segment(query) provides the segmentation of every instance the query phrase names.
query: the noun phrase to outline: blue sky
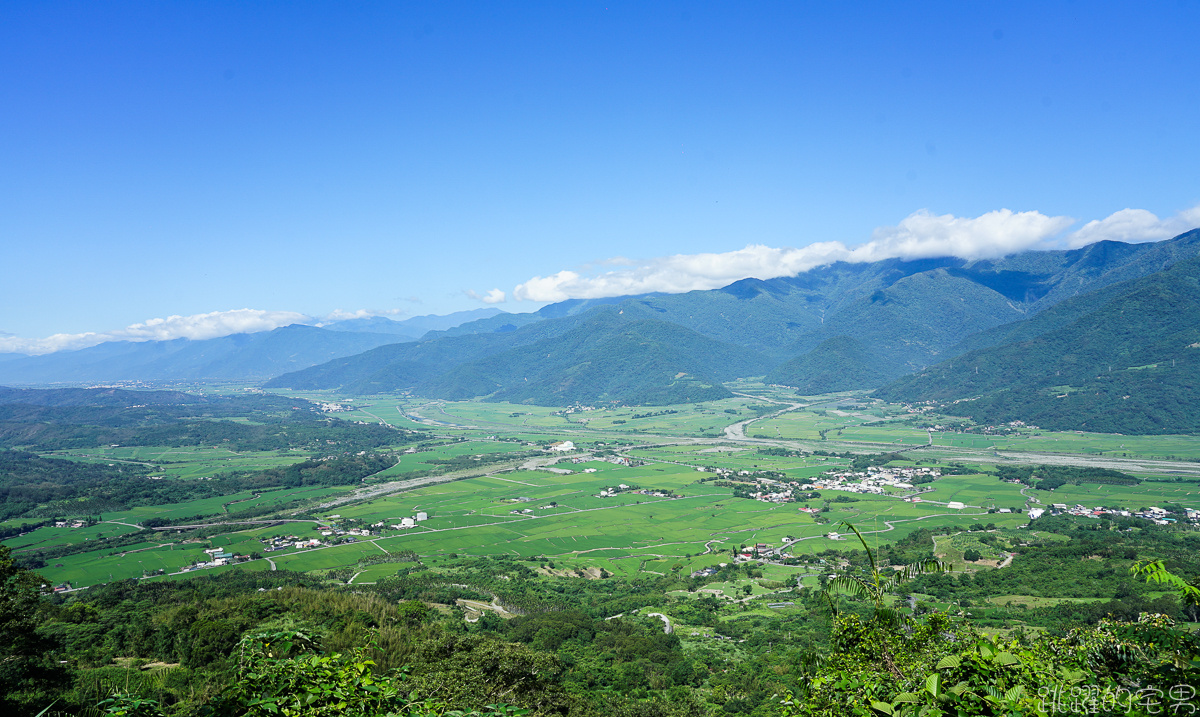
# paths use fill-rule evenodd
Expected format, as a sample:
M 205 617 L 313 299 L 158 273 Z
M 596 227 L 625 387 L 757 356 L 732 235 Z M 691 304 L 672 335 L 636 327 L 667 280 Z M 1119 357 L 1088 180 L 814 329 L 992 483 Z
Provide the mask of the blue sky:
M 0 350 L 46 350 L 89 342 L 71 335 L 97 331 L 102 337 L 197 337 L 363 311 L 409 316 L 493 305 L 524 312 L 561 297 L 708 287 L 746 276 L 798 271 L 825 260 L 940 253 L 980 256 L 1102 239 L 1156 240 L 1200 223 L 1200 58 L 1193 48 L 1200 3 L 560 3 L 11 2 L 0 5 L 0 220 L 5 280 L 0 284 Z

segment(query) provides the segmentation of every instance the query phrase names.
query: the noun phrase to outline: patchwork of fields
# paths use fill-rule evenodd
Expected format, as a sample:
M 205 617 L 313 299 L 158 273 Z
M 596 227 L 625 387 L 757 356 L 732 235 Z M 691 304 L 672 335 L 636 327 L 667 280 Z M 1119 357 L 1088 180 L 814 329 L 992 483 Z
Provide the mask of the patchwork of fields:
M 159 505 L 144 505 L 97 516 L 102 522 L 81 529 L 45 527 L 4 540 L 16 552 L 60 548 L 40 571 L 50 580 L 81 586 L 125 578 L 174 579 L 212 548 L 265 558 L 227 569 L 323 571 L 351 567 L 359 584 L 394 574 L 401 563 L 390 555 L 409 550 L 425 559 L 481 555 L 542 556 L 564 569 L 597 568 L 625 576 L 695 570 L 729 560 L 731 551 L 743 545 L 793 543 L 788 552 L 801 559 L 848 543 L 828 535 L 850 520 L 874 543 L 896 542 L 918 528 L 992 526 L 1008 531 L 1028 524 L 1024 509 L 1061 503 L 1136 509 L 1165 503 L 1200 509 L 1200 484 L 1181 462 L 1179 474 L 1141 475 L 1140 485 L 1066 484 L 1051 493 L 1002 482 L 976 461 L 958 471 L 945 458 L 945 450 L 991 451 L 1002 462 L 1008 450 L 1060 456 L 1200 457 L 1200 440 L 1189 436 L 1148 437 L 1042 433 L 1024 428 L 1005 437 L 918 429 L 904 409 L 852 396 L 796 397 L 766 386 L 738 386 L 749 394 L 688 406 L 571 410 L 474 401 L 441 402 L 395 395 L 344 401 L 340 418 L 428 431 L 429 441 L 394 451 L 394 465 L 369 479 L 385 489 L 325 511 L 308 508 L 332 497 L 353 498 L 355 486 L 274 488 Z M 893 466 L 937 465 L 945 475 L 905 493 L 919 499 L 823 490 L 820 498 L 775 504 L 734 496 L 732 488 L 714 484 L 715 472 L 768 472 L 788 480 L 818 480 L 827 470 L 847 468 L 856 455 L 895 452 Z M 162 481 L 198 481 L 225 474 L 286 466 L 308 458 L 297 451 L 239 453 L 214 447 L 113 447 L 53 452 L 56 458 L 150 465 Z M 373 535 L 340 544 L 265 552 L 263 540 L 278 536 L 321 537 L 313 528 L 338 521 L 373 528 Z M 542 449 L 553 441 L 571 440 L 577 448 L 549 467 L 512 470 L 504 457 L 555 456 Z M 131 535 L 149 518 L 214 526 L 189 538 L 174 531 Z M 444 475 L 448 478 L 410 490 L 385 490 L 391 483 L 416 475 Z M 243 523 L 221 526 L 224 516 L 244 511 L 277 524 Z M 745 440 L 725 440 L 723 428 L 745 420 Z M 392 527 L 420 512 L 429 517 L 406 528 Z M 622 484 L 632 487 L 604 497 L 600 492 Z M 633 491 L 633 487 L 672 495 L 663 498 Z M 823 509 L 818 520 L 799 508 Z

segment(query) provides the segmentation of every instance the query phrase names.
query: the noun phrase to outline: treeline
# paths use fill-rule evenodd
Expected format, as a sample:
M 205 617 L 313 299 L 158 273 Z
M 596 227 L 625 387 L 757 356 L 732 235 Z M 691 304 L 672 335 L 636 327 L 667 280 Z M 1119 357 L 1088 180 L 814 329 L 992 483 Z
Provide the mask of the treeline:
M 325 416 L 311 402 L 268 395 L 253 395 L 228 398 L 194 396 L 172 392 L 97 391 L 82 389 L 46 391 L 0 389 L 0 448 L 27 448 L 45 451 L 94 447 L 111 444 L 169 446 L 219 445 L 236 451 L 306 449 L 334 445 L 343 450 L 368 450 L 390 444 L 409 443 L 427 439 L 429 435 L 419 431 L 398 431 L 384 425 L 346 421 Z
M 398 431 L 385 426 L 345 421 L 299 410 L 282 416 L 250 414 L 251 423 L 207 415 L 196 415 L 187 407 L 115 409 L 83 407 L 79 408 L 0 406 L 0 447 L 34 449 L 44 451 L 77 449 L 111 445 L 184 447 L 189 446 L 218 446 L 241 452 L 291 449 L 318 449 L 323 446 L 335 446 L 347 450 L 367 450 L 391 444 L 411 443 L 427 439 L 428 435 L 420 432 Z
M 1002 466 L 997 466 L 997 477 L 1001 480 L 1016 481 L 1037 489 L 1050 491 L 1066 484 L 1079 484 L 1086 483 L 1116 485 L 1136 485 L 1141 482 L 1139 478 L 1117 470 L 1093 467 L 1059 466 L 1042 465 L 1038 466 Z
M 127 487 L 138 481 L 144 484 L 147 470 L 144 466 L 134 464 L 110 465 L 99 463 L 85 463 L 53 458 L 44 458 L 29 452 L 0 449 L 0 515 L 5 519 L 22 515 L 41 504 L 74 499 L 108 485 L 118 484 Z M 71 510 L 71 515 L 94 511 L 85 510 Z
M 255 472 L 233 472 L 202 481 L 176 479 L 148 480 L 148 468 L 135 464 L 108 465 L 42 457 L 24 451 L 0 451 L 0 515 L 7 519 L 22 516 L 37 518 L 99 514 L 142 506 L 178 503 L 260 489 L 355 485 L 367 477 L 391 467 L 397 461 L 391 453 L 338 454 Z M 249 511 L 256 514 L 277 510 L 280 506 L 263 506 Z M 247 510 L 230 513 L 247 517 Z
M 349 454 L 313 459 L 282 467 L 276 467 L 231 480 L 236 480 L 241 489 L 272 486 L 281 486 L 291 488 L 310 486 L 330 486 L 353 485 L 361 482 L 365 478 L 395 465 L 397 459 L 391 454 L 372 453 L 363 455 Z

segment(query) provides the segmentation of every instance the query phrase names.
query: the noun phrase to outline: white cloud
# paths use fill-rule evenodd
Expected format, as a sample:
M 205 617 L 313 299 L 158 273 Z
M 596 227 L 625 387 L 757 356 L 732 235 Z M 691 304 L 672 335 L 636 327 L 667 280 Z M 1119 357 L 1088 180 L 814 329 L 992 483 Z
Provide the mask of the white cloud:
M 498 288 L 494 288 L 482 296 L 473 290 L 468 290 L 465 292 L 470 298 L 481 301 L 484 303 L 491 304 L 501 303 L 505 301 L 507 297 L 505 292 Z
M 546 277 L 536 276 L 514 288 L 514 299 L 551 302 L 575 298 L 596 298 L 655 292 L 674 293 L 717 288 L 747 277 L 763 279 L 788 276 L 838 261 L 869 262 L 890 258 L 912 259 L 952 255 L 972 260 L 997 257 L 1043 246 L 1075 221 L 1068 217 L 1051 217 L 1035 211 L 1015 212 L 1006 209 L 987 213 L 976 218 L 964 218 L 919 211 L 904 219 L 898 226 L 877 229 L 868 243 L 851 248 L 840 242 L 821 242 L 798 248 L 775 248 L 757 244 L 729 252 L 660 257 L 630 268 L 588 275 L 566 270 Z
M 1069 247 L 1076 248 L 1100 241 L 1107 240 L 1135 243 L 1168 239 L 1200 226 L 1200 204 L 1165 219 L 1160 219 L 1153 213 L 1143 209 L 1134 209 L 1128 208 L 1115 212 L 1102 220 L 1092 220 L 1068 237 L 1067 243 Z
M 369 318 L 377 316 L 384 316 L 391 317 L 408 313 L 401 309 L 370 310 L 366 309 L 361 309 L 353 311 L 348 311 L 336 309 L 322 318 L 322 323 L 317 325 L 324 325 L 324 323 L 363 318 Z
M 0 337 L 0 352 L 39 354 L 84 348 L 111 341 L 150 341 L 183 338 L 202 340 L 240 333 L 252 333 L 270 330 L 295 323 L 311 323 L 311 317 L 296 312 L 249 309 L 239 309 L 184 316 L 175 315 L 152 319 L 110 332 L 91 332 L 76 334 L 57 334 L 41 339 L 30 339 L 14 337 Z

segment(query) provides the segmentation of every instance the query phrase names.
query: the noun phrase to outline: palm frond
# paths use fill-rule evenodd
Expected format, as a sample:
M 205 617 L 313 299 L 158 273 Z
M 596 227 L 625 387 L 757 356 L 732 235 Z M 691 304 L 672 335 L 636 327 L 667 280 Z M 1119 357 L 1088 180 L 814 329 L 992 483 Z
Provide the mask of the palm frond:
M 874 585 L 855 576 L 847 575 L 839 575 L 829 580 L 826 587 L 826 591 L 840 593 L 871 600 L 875 599 L 877 591 Z
M 847 521 L 842 521 L 841 525 L 845 526 L 855 533 L 863 547 L 868 557 L 871 567 L 871 571 L 873 575 L 877 575 L 879 571 L 875 558 L 874 553 L 869 547 L 860 531 L 851 523 Z
M 921 561 L 904 566 L 902 569 L 896 572 L 895 577 L 897 583 L 911 580 L 921 575 L 945 572 L 949 571 L 949 566 L 943 562 L 936 559 L 928 559 L 930 560 Z

